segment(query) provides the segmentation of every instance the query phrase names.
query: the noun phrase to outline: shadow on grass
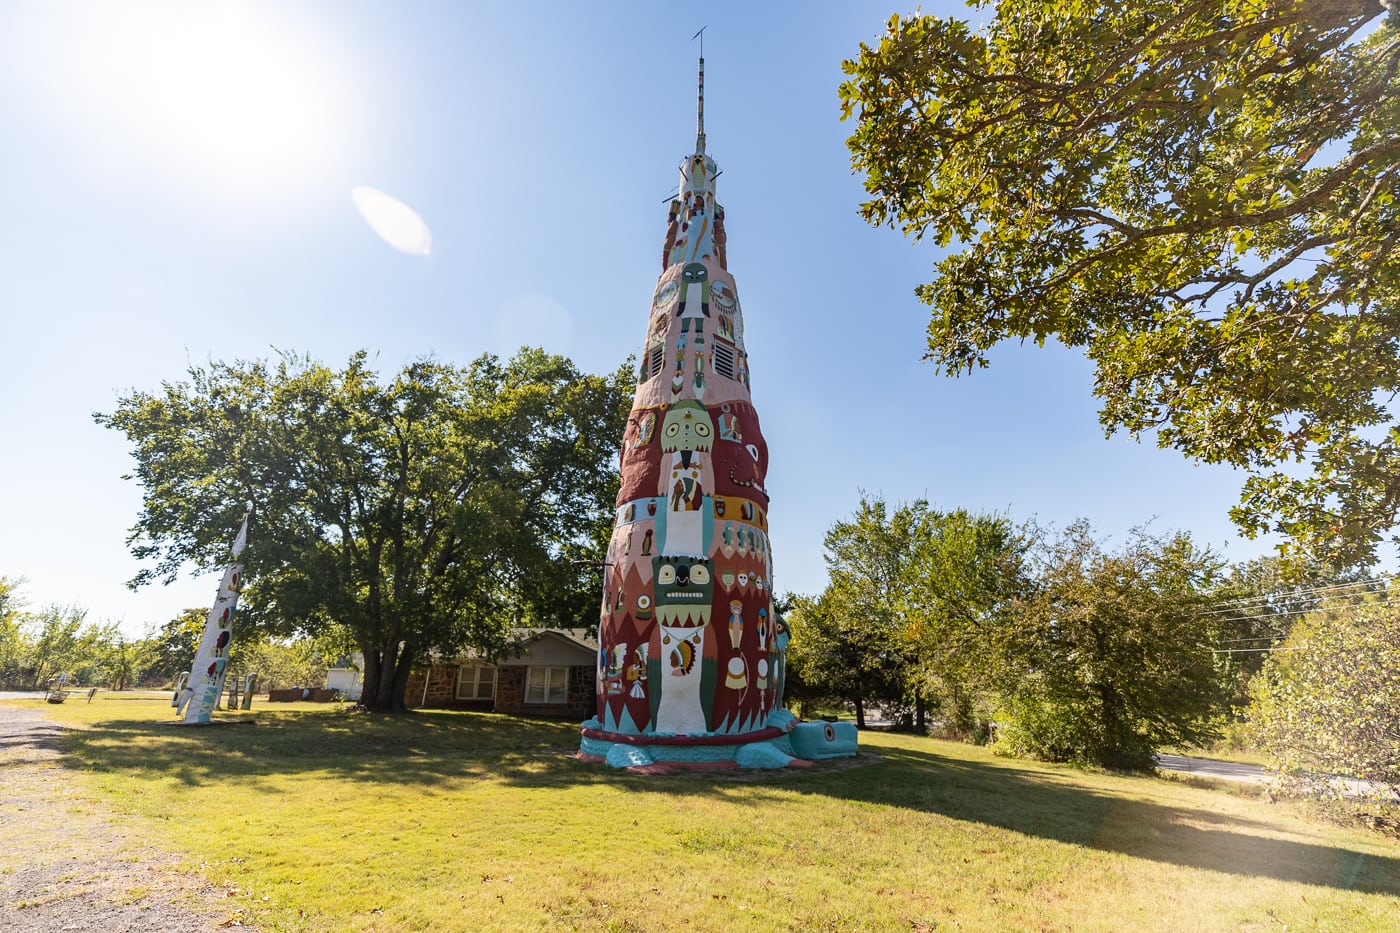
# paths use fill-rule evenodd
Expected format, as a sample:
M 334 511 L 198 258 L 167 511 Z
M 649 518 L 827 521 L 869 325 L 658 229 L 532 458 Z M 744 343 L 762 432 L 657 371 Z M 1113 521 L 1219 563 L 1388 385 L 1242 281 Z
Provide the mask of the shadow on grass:
M 49 720 L 39 711 L 10 709 L 0 711 L 0 762 L 7 760 L 26 761 L 38 754 L 63 750 L 63 730 L 60 725 Z
M 1191 868 L 1392 895 L 1400 894 L 1400 859 L 1371 855 L 1342 847 L 1277 838 L 1270 824 L 1224 813 L 1141 800 L 1127 778 L 1122 793 L 1096 790 L 1072 773 L 1019 768 L 1014 764 L 950 757 L 902 747 L 881 747 L 882 760 L 860 767 L 821 766 L 811 771 L 783 771 L 759 780 L 737 780 L 729 773 L 686 773 L 663 776 L 628 775 L 568 757 L 578 743 L 578 725 L 472 712 L 424 711 L 389 717 L 330 710 L 257 712 L 255 728 L 184 728 L 148 720 L 113 719 L 67 735 L 70 764 L 92 771 L 160 774 L 191 785 L 232 781 L 251 786 L 293 773 L 320 774 L 388 786 L 434 787 L 466 779 L 494 780 L 528 789 L 599 785 L 680 796 L 718 796 L 747 807 L 791 802 L 793 795 L 811 794 L 945 816 L 1051 840 Z
M 598 770 L 564 757 L 578 746 L 578 723 L 534 720 L 495 714 L 448 711 L 415 712 L 399 716 L 380 716 L 323 707 L 300 710 L 274 710 L 224 719 L 224 723 L 253 721 L 256 725 L 246 728 L 223 725 L 196 727 L 144 718 L 125 718 L 125 712 L 66 733 L 65 749 L 74 765 L 88 771 L 157 774 L 193 786 L 232 780 L 255 788 L 262 780 L 300 773 L 320 773 L 344 779 L 389 785 L 441 785 L 466 777 L 487 777 L 547 785 L 570 779 L 552 774 L 560 764 L 584 780 Z
M 1203 809 L 1158 803 L 1135 796 L 1129 780 L 1125 795 L 1098 791 L 1074 780 L 1075 773 L 1037 772 L 1006 765 L 950 758 L 903 748 L 882 750 L 888 765 L 861 776 L 833 775 L 832 785 L 818 791 L 860 801 L 941 814 L 954 819 L 982 823 L 1033 836 L 1190 868 L 1391 895 L 1400 894 L 1400 859 L 1373 855 L 1337 846 L 1277 838 L 1278 827 L 1244 817 Z

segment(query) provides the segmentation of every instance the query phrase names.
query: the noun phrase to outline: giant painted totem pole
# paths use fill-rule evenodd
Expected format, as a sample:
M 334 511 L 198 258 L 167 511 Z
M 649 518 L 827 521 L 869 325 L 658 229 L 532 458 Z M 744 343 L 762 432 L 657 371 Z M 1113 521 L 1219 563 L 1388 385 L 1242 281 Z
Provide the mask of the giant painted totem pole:
M 767 449 L 750 395 L 750 371 L 737 288 L 727 268 L 724 210 L 715 199 L 716 162 L 704 150 L 704 57 L 700 59 L 696 149 L 681 162 L 678 196 L 670 204 L 659 280 L 652 299 L 634 403 L 623 438 L 620 493 L 605 567 L 597 665 L 597 716 L 582 725 L 581 754 L 618 767 L 642 768 L 690 766 L 780 767 L 807 759 L 856 754 L 855 729 L 848 724 L 800 723 L 782 707 L 787 632 L 773 610 L 773 560 L 768 534 Z

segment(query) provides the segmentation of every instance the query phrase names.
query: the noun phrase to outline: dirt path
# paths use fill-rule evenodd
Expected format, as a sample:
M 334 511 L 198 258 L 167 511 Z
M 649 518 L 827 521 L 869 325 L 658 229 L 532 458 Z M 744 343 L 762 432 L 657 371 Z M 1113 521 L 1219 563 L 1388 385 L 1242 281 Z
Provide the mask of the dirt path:
M 0 704 L 0 932 L 53 933 L 60 931 L 103 931 L 107 933 L 210 930 L 239 925 L 236 910 L 223 892 L 191 873 L 178 870 L 176 857 L 153 846 L 75 794 L 61 765 L 60 727 L 47 719 L 41 710 Z

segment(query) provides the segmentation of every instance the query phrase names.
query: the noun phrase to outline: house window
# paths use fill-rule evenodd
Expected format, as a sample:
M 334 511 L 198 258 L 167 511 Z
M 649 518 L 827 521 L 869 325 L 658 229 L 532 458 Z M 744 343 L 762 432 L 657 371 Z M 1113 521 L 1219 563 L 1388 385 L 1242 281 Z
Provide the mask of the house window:
M 525 702 L 535 704 L 562 704 L 567 702 L 567 683 L 568 667 L 540 667 L 530 666 L 527 671 Z
M 494 694 L 495 678 L 495 667 L 482 665 L 465 665 L 459 668 L 455 697 L 459 700 L 491 700 Z

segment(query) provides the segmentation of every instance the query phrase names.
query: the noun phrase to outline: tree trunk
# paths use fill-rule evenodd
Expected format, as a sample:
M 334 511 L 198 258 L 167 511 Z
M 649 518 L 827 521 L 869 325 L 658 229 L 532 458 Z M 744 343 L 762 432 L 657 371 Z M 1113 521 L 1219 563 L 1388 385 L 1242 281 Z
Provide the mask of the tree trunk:
M 852 699 L 855 708 L 857 724 L 858 729 L 865 729 L 865 714 L 862 691 L 858 687 Z
M 973 710 L 972 696 L 957 687 L 952 687 L 949 692 L 948 700 L 945 706 L 947 713 L 948 724 L 956 735 L 965 740 L 974 736 L 978 726 Z
M 413 643 L 404 643 L 398 658 L 392 684 L 392 702 L 388 711 L 397 712 L 406 712 L 407 708 L 404 695 L 415 654 Z M 425 677 L 430 677 L 431 670 L 425 672 Z
M 915 699 L 915 728 L 918 733 L 922 734 L 926 732 L 925 699 L 921 692 L 916 692 Z
M 364 659 L 362 674 L 362 688 L 360 704 L 367 709 L 373 709 L 382 673 L 382 666 L 381 659 L 376 647 L 367 641 L 360 641 L 360 650 Z
M 405 712 L 404 692 L 414 656 L 414 650 L 409 643 L 399 643 L 396 638 L 382 646 L 368 646 L 362 643 L 361 648 L 365 658 L 364 671 L 364 683 L 360 703 L 366 709 L 375 712 Z

